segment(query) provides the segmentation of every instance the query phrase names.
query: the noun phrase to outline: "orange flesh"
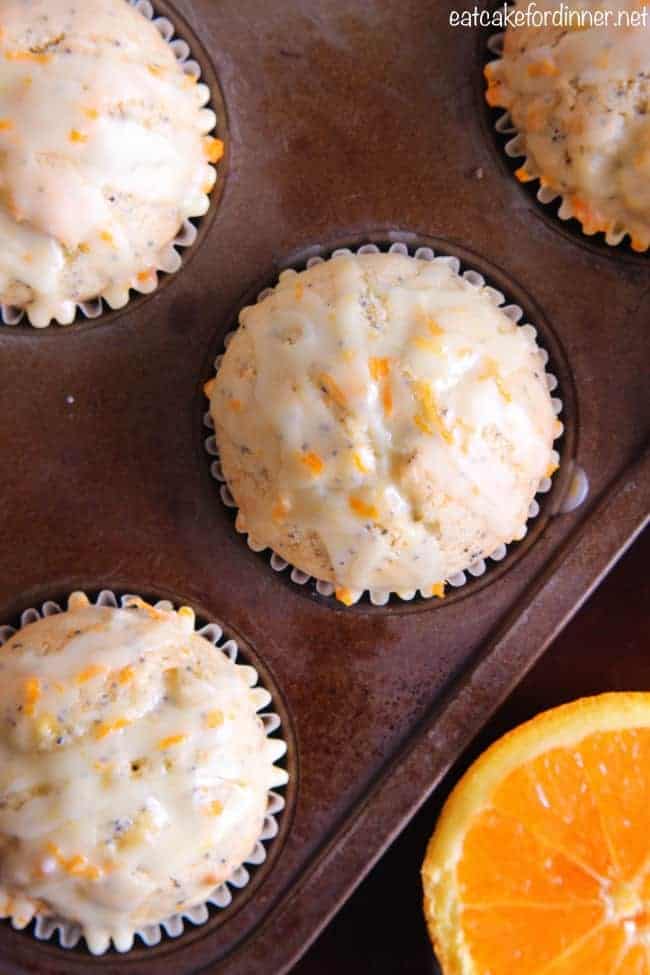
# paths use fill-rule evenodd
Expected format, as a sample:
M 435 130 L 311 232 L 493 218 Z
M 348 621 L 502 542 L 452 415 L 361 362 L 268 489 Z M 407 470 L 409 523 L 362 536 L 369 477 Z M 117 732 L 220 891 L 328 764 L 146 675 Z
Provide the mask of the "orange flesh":
M 460 925 L 477 973 L 495 975 L 650 975 L 650 848 L 648 840 L 648 811 L 650 807 L 650 728 L 593 733 L 573 747 L 557 748 L 523 764 L 508 775 L 495 790 L 490 803 L 475 818 L 465 836 L 457 876 L 462 902 Z

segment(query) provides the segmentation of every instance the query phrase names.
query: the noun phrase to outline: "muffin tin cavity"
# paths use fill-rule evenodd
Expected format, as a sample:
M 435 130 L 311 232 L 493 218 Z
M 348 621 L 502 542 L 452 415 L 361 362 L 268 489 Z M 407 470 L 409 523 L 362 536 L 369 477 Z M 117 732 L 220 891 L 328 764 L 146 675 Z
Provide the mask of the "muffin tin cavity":
M 147 0 L 126 0 L 129 4 L 143 16 L 152 22 L 163 39 L 170 47 L 184 74 L 197 81 L 197 89 L 202 95 L 201 110 L 210 110 L 216 116 L 216 124 L 209 134 L 224 144 L 223 156 L 214 163 L 217 175 L 215 184 L 210 194 L 210 205 L 204 216 L 185 219 L 177 234 L 161 255 L 158 266 L 129 290 L 129 299 L 124 305 L 111 307 L 105 297 L 77 303 L 75 317 L 70 321 L 50 321 L 49 327 L 64 326 L 68 331 L 113 321 L 126 311 L 134 309 L 170 282 L 174 276 L 185 268 L 205 239 L 215 218 L 223 192 L 228 169 L 229 145 L 227 114 L 222 92 L 213 64 L 198 38 L 187 23 L 166 0 L 158 0 L 153 4 Z M 2 304 L 0 308 L 0 329 L 6 335 L 16 331 L 34 331 L 26 313 L 23 309 Z
M 570 203 L 558 193 L 541 185 L 538 178 L 520 181 L 515 174 L 526 163 L 525 141 L 514 125 L 509 113 L 502 108 L 491 108 L 485 100 L 486 84 L 484 73 L 486 65 L 501 58 L 503 51 L 504 33 L 488 29 L 478 32 L 478 75 L 477 86 L 481 112 L 486 119 L 492 142 L 501 160 L 522 192 L 532 203 L 538 213 L 546 223 L 565 238 L 587 249 L 597 255 L 616 259 L 647 268 L 650 251 L 638 252 L 632 249 L 628 235 L 599 232 L 589 236 L 574 214 Z
M 195 631 L 212 643 L 217 651 L 239 666 L 246 666 L 249 671 L 250 686 L 267 692 L 269 701 L 257 710 L 267 737 L 274 744 L 273 761 L 278 773 L 278 783 L 268 792 L 268 804 L 262 831 L 253 849 L 242 865 L 233 872 L 229 879 L 214 890 L 206 902 L 167 918 L 159 924 L 150 924 L 137 931 L 135 937 L 123 942 L 92 948 L 93 954 L 102 954 L 107 951 L 129 952 L 138 940 L 149 949 L 170 939 L 177 939 L 197 926 L 204 926 L 207 933 L 228 918 L 226 911 L 232 904 L 234 910 L 259 887 L 279 854 L 289 826 L 291 815 L 286 809 L 287 799 L 292 807 L 295 788 L 293 769 L 295 751 L 292 738 L 287 749 L 287 738 L 291 736 L 290 721 L 279 691 L 273 684 L 269 674 L 245 641 L 214 620 L 196 615 Z M 65 949 L 87 950 L 79 925 L 54 917 L 20 918 L 9 914 L 8 922 L 16 929 Z M 12 625 L 0 625 L 0 647 L 21 629 L 40 619 L 64 612 L 66 599 L 48 600 L 37 608 L 26 609 Z M 112 590 L 105 589 L 89 597 L 93 606 L 127 608 L 133 598 L 131 594 L 116 595 Z M 187 604 L 182 600 L 157 599 L 153 596 L 150 600 L 154 610 L 170 611 Z
M 523 555 L 540 535 L 552 514 L 557 513 L 572 488 L 576 432 L 575 398 L 570 370 L 561 347 L 541 312 L 522 289 L 477 255 L 441 240 L 400 232 L 381 232 L 328 247 L 314 247 L 288 260 L 282 270 L 300 271 L 342 254 L 386 252 L 412 256 L 422 260 L 445 262 L 475 288 L 486 288 L 490 297 L 509 318 L 536 338 L 546 360 L 546 378 L 556 416 L 560 417 L 563 428 L 556 441 L 554 457 L 560 468 L 553 477 L 544 477 L 529 508 L 529 520 L 517 540 L 507 546 L 501 545 L 486 558 L 480 558 L 467 569 L 448 578 L 444 601 L 420 590 L 395 593 L 375 590 L 351 594 L 358 609 L 393 612 L 437 608 L 477 591 L 503 574 Z M 247 545 L 260 555 L 262 561 L 285 580 L 312 598 L 316 598 L 335 608 L 342 608 L 334 597 L 334 584 L 311 577 L 247 535 Z M 214 433 L 203 434 L 211 475 L 217 484 L 220 500 L 230 513 L 235 528 L 237 507 L 225 481 Z M 242 308 L 264 298 L 275 287 L 277 272 L 246 295 L 231 317 L 230 324 L 235 325 Z M 209 379 L 217 370 L 234 331 L 230 330 L 219 342 L 217 356 L 212 356 L 204 380 Z M 203 416 L 204 427 L 209 431 L 215 428 L 208 410 Z

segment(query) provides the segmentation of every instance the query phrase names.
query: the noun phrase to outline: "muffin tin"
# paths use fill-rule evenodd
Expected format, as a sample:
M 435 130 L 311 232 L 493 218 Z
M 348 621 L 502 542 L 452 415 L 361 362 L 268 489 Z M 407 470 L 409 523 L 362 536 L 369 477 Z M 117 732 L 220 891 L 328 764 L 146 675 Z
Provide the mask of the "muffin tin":
M 2 466 L 0 621 L 11 621 L 25 608 L 79 589 L 134 591 L 187 604 L 235 634 L 273 692 L 289 745 L 287 803 L 269 859 L 227 908 L 178 938 L 93 960 L 83 949 L 66 950 L 0 923 L 0 958 L 3 972 L 89 973 L 286 972 L 415 811 L 472 737 L 642 527 L 650 508 L 650 461 L 644 449 L 649 427 L 650 264 L 568 235 L 520 188 L 507 169 L 482 95 L 483 33 L 448 26 L 451 4 L 404 0 L 275 0 L 160 0 L 155 6 L 188 39 L 207 79 L 218 76 L 227 113 L 229 156 L 219 205 L 214 204 L 186 266 L 151 296 L 131 302 L 124 310 L 63 329 L 0 328 L 0 455 Z M 435 237 L 440 250 L 460 256 L 524 308 L 539 330 L 561 384 L 565 428 L 560 475 L 534 528 L 504 563 L 445 600 L 344 608 L 292 584 L 247 547 L 218 498 L 204 451 L 202 382 L 243 301 L 307 253 L 364 240 L 411 242 Z M 592 488 L 585 504 L 571 514 L 558 515 L 575 463 L 585 469 Z

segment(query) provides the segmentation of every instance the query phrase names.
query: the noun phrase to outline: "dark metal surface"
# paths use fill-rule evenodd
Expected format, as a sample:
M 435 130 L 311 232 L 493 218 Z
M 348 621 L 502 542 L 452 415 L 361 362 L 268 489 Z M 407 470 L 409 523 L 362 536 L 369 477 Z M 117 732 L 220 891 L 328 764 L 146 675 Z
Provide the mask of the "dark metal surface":
M 449 4 L 404 0 L 177 0 L 157 5 L 175 21 L 181 13 L 210 56 L 222 85 L 229 122 L 229 164 L 222 199 L 187 267 L 152 297 L 98 323 L 44 332 L 0 329 L 0 458 L 3 476 L 0 521 L 0 620 L 11 619 L 20 609 L 79 587 L 139 591 L 187 601 L 206 617 L 218 617 L 243 638 L 283 697 L 292 745 L 291 815 L 285 817 L 274 866 L 207 924 L 154 948 L 92 960 L 82 951 L 66 952 L 0 924 L 0 968 L 3 973 L 187 973 L 204 970 L 235 975 L 286 971 L 419 805 L 455 758 L 635 534 L 649 509 L 647 461 L 634 468 L 648 433 L 649 264 L 597 253 L 554 229 L 506 171 L 482 104 L 478 35 L 447 27 Z M 251 285 L 309 246 L 362 237 L 379 228 L 405 228 L 468 248 L 543 316 L 560 355 L 569 449 L 587 471 L 593 487 L 588 504 L 572 515 L 546 519 L 518 560 L 478 591 L 444 604 L 344 610 L 303 593 L 264 564 L 235 532 L 210 478 L 202 443 L 200 387 L 208 355 L 232 325 L 232 312 Z
M 420 870 L 427 844 L 446 797 L 468 765 L 500 736 L 544 710 L 583 696 L 611 691 L 650 690 L 650 576 L 647 570 L 650 559 L 650 530 L 635 543 L 495 715 L 423 807 L 291 974 L 297 975 L 442 975 L 435 962 L 423 915 Z

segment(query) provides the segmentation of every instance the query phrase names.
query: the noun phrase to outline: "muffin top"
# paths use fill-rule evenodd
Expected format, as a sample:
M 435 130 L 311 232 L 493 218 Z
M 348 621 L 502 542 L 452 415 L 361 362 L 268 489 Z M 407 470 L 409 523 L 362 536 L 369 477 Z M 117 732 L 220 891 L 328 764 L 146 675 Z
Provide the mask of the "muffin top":
M 26 921 L 35 913 L 51 914 L 80 923 L 91 951 L 103 951 L 112 937 L 118 946 L 129 947 L 133 931 L 202 902 L 250 854 L 261 833 L 269 788 L 286 782 L 286 773 L 272 764 L 284 752 L 284 743 L 267 738 L 257 710 L 269 703 L 268 691 L 250 686 L 257 680 L 253 668 L 238 666 L 193 629 L 194 615 L 187 607 L 175 612 L 149 606 L 134 598 L 126 609 L 92 606 L 83 594 L 74 594 L 66 611 L 21 628 L 0 650 L 0 912 Z
M 156 269 L 175 271 L 180 261 L 171 244 L 185 219 L 206 213 L 216 174 L 209 162 L 218 158 L 222 144 L 206 135 L 216 124 L 215 113 L 203 107 L 209 99 L 209 90 L 183 71 L 170 48 L 150 21 L 123 0 L 3 0 L 0 42 L 0 235 L 4 244 L 0 256 L 0 302 L 26 309 L 33 325 L 45 326 L 54 318 L 65 324 L 74 319 L 76 303 L 102 296 L 115 308 L 126 304 L 130 286 L 146 292 L 156 287 Z
M 517 174 L 522 181 L 539 178 L 543 186 L 565 198 L 567 214 L 579 218 L 587 235 L 602 231 L 614 241 L 629 233 L 633 249 L 641 251 L 650 247 L 650 16 L 641 21 L 642 7 L 637 0 L 571 0 L 565 4 L 566 17 L 587 11 L 591 16 L 609 14 L 608 26 L 581 27 L 578 20 L 542 27 L 508 27 L 502 58 L 487 65 L 488 103 L 507 109 L 522 140 L 522 153 L 528 158 Z M 541 0 L 537 3 L 540 13 L 560 7 L 556 0 Z
M 443 581 L 517 536 L 527 521 L 529 506 L 543 476 L 551 474 L 558 459 L 551 445 L 561 429 L 555 417 L 544 371 L 544 360 L 531 329 L 519 328 L 497 305 L 492 290 L 471 285 L 443 258 L 431 262 L 393 254 L 338 255 L 299 274 L 287 270 L 272 293 L 255 306 L 244 309 L 217 376 L 207 387 L 223 470 L 239 510 L 239 525 L 258 546 L 269 546 L 299 569 L 335 584 L 344 603 L 363 590 L 440 593 Z

